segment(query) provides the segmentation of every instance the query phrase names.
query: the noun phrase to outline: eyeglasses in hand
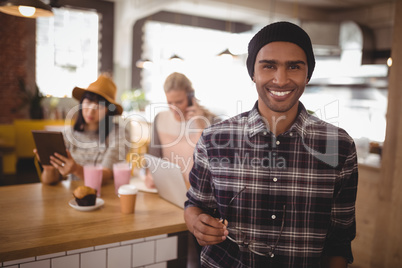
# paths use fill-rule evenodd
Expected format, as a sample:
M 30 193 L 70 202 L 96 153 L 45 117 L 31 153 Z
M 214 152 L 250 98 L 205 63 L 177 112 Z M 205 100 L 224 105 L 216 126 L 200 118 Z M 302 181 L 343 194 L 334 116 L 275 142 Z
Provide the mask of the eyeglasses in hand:
M 282 221 L 279 235 L 273 246 L 270 246 L 265 243 L 258 242 L 253 240 L 251 241 L 247 241 L 247 236 L 240 228 L 236 227 L 228 227 L 229 234 L 227 237 L 229 240 L 237 244 L 239 247 L 246 248 L 251 252 L 258 255 L 266 257 L 274 258 L 274 253 L 279 241 L 282 234 L 284 228 L 286 209 L 286 205 L 283 205 Z M 229 202 L 227 208 L 228 212 L 235 198 L 237 198 L 247 187 L 243 187 L 237 194 L 233 196 Z M 223 223 L 227 220 L 223 217 L 222 221 Z

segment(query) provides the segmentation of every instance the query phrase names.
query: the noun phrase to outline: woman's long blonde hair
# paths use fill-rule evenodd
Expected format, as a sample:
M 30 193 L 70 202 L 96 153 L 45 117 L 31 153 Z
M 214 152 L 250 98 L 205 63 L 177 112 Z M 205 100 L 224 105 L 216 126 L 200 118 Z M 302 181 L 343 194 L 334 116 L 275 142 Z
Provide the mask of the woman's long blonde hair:
M 192 88 L 192 83 L 188 77 L 181 73 L 175 72 L 174 72 L 168 76 L 165 81 L 164 85 L 164 89 L 165 93 L 169 92 L 173 90 L 182 90 L 186 92 L 188 94 L 193 94 L 193 97 L 195 91 L 193 87 Z M 211 113 L 209 110 L 202 106 L 199 107 L 203 110 L 203 112 L 205 117 L 212 123 L 214 119 L 215 115 L 215 114 Z
M 174 72 L 167 77 L 164 84 L 164 89 L 165 93 L 166 93 L 172 90 L 183 90 L 187 93 L 194 93 L 194 89 L 193 89 L 191 81 L 183 74 L 182 73 Z

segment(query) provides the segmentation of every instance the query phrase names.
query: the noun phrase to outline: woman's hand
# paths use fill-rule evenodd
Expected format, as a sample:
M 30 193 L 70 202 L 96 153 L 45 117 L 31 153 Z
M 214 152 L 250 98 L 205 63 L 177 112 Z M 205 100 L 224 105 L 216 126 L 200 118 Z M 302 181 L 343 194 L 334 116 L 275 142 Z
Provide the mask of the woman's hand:
M 43 169 L 42 174 L 40 179 L 42 183 L 46 184 L 51 185 L 57 184 L 60 180 L 60 175 L 58 170 L 52 165 L 42 165 Z M 37 149 L 34 149 L 33 151 L 35 155 L 35 156 L 38 160 L 38 162 L 40 162 L 40 158 L 38 154 Z
M 196 116 L 201 116 L 203 115 L 203 111 L 197 101 L 195 97 L 193 97 L 192 100 L 192 105 L 187 107 L 186 110 L 185 119 L 188 120 Z
M 40 159 L 37 149 L 35 149 L 37 148 L 33 149 L 33 152 L 35 156 L 38 160 L 39 164 L 41 162 Z M 50 165 L 45 165 L 41 164 L 43 168 L 48 168 L 53 166 Z
M 54 172 L 54 167 L 51 165 L 45 165 L 41 164 L 41 165 L 45 171 L 46 170 L 47 170 L 51 172 Z M 37 158 L 39 163 L 41 163 L 39 155 L 36 148 L 35 150 L 34 148 L 33 153 L 34 153 L 36 158 Z
M 186 108 L 185 120 L 188 121 L 193 119 L 197 126 L 197 128 L 203 129 L 205 128 L 207 121 L 207 117 L 206 119 L 204 115 L 204 111 L 202 108 L 198 103 L 195 97 L 193 97 L 192 100 L 193 105 Z
M 151 189 L 155 189 L 156 187 L 153 180 L 151 172 L 150 173 L 149 169 L 146 169 L 146 173 L 144 183 L 147 188 Z
M 50 162 L 52 166 L 58 170 L 58 171 L 63 177 L 68 175 L 69 174 L 74 173 L 77 167 L 77 164 L 73 158 L 68 150 L 66 150 L 67 154 L 67 157 L 57 153 L 54 154 L 54 156 L 50 156 Z

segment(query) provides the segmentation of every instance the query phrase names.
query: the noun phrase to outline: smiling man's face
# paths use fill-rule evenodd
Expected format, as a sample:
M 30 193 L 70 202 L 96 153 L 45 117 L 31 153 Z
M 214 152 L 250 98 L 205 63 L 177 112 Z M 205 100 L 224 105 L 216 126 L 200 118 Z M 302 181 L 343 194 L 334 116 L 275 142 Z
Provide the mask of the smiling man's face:
M 257 91 L 259 96 L 258 104 L 261 114 L 265 115 L 269 114 L 271 115 L 286 114 L 290 111 L 297 111 L 299 98 L 303 94 L 305 87 L 308 82 L 307 74 L 308 70 L 306 54 L 298 45 L 288 42 L 271 42 L 260 49 L 256 57 L 253 80 L 256 84 Z

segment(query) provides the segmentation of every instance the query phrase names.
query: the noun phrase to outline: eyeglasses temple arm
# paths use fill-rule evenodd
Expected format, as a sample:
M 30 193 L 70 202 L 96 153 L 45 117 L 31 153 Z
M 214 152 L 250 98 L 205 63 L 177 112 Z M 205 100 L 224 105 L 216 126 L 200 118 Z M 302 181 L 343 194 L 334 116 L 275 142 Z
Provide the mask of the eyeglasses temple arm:
M 227 206 L 227 209 L 230 208 L 231 205 L 235 198 L 241 194 L 247 187 L 245 185 L 237 194 L 232 197 Z M 226 218 L 227 217 L 221 217 L 222 222 L 224 223 L 226 220 L 227 222 Z
M 285 219 L 286 209 L 286 205 L 283 205 L 283 211 L 282 220 L 280 233 L 277 239 L 273 248 L 272 249 L 271 255 L 272 254 L 273 254 L 281 237 L 284 227 Z

